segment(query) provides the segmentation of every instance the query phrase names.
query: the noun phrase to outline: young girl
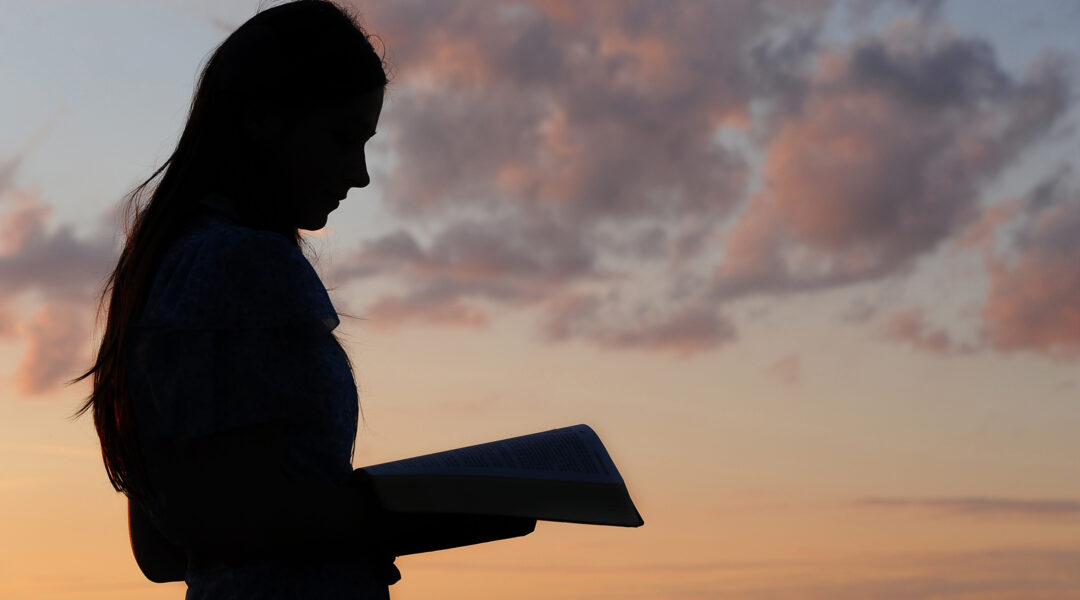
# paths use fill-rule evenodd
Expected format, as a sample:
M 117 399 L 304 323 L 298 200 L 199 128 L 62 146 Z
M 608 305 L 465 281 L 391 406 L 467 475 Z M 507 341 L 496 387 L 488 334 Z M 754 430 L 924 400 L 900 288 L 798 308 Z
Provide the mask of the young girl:
M 349 360 L 332 332 L 339 320 L 323 285 L 301 251 L 299 230 L 320 230 L 349 189 L 369 185 L 364 144 L 376 133 L 387 79 L 383 64 L 363 30 L 334 4 L 319 0 L 298 0 L 260 12 L 229 36 L 213 54 L 200 78 L 185 129 L 171 157 L 127 198 L 133 218 L 122 253 L 102 295 L 110 294 L 104 337 L 93 368 L 78 379 L 93 375 L 93 393 L 78 414 L 92 409 L 107 473 L 114 488 L 128 496 L 132 545 L 141 568 L 152 581 L 186 580 L 189 598 L 388 598 L 388 586 L 398 579 L 385 515 L 362 472 L 353 470 L 352 455 L 358 420 L 357 394 Z

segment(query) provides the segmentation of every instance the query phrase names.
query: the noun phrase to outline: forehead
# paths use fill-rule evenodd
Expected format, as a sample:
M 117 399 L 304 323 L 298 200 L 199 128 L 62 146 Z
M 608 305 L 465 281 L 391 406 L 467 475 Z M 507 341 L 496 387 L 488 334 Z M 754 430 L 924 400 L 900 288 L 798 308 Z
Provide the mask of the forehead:
M 381 113 L 384 94 L 384 90 L 380 88 L 374 91 L 362 93 L 352 98 L 338 108 L 338 115 L 347 121 L 354 122 L 374 131 Z

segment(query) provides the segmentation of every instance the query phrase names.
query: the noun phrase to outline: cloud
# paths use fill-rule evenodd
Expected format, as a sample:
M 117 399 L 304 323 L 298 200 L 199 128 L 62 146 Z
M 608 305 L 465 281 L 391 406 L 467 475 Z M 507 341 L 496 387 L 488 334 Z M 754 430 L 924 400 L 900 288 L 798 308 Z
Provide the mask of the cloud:
M 112 238 L 81 239 L 75 236 L 70 226 L 63 225 L 50 232 L 44 230 L 44 216 L 50 212 L 48 208 L 34 207 L 22 212 L 17 211 L 0 215 L 0 228 L 25 223 L 24 229 L 12 230 L 12 236 L 5 240 L 5 252 L 0 255 L 0 304 L 6 304 L 19 295 L 33 293 L 46 302 L 56 300 L 68 305 L 80 305 L 88 307 L 94 302 L 109 271 L 115 263 L 116 255 Z
M 1008 517 L 1026 518 L 1075 517 L 1080 516 L 1080 500 L 1064 499 L 1020 499 L 985 497 L 939 498 L 879 498 L 864 498 L 856 504 L 867 507 L 897 509 L 923 509 L 953 515 Z
M 358 251 L 333 274 L 337 277 L 364 277 L 387 272 L 404 272 L 416 280 L 426 282 L 441 281 L 487 295 L 509 299 L 527 299 L 538 295 L 534 288 L 548 284 L 601 275 L 596 266 L 593 251 L 584 239 L 572 235 L 572 230 L 556 223 L 537 220 L 494 219 L 488 222 L 461 220 L 444 226 L 426 248 L 406 231 L 399 230 L 363 243 Z
M 792 115 L 768 144 L 764 167 L 764 190 L 753 198 L 725 242 L 726 258 L 717 271 L 715 297 L 730 298 L 752 293 L 782 293 L 839 286 L 905 272 L 914 261 L 975 220 L 980 188 L 1058 121 L 1067 106 L 1069 90 L 1063 66 L 1046 57 L 1037 60 L 1022 79 L 1012 78 L 997 64 L 992 47 L 983 40 L 961 37 L 942 29 L 900 22 L 878 37 L 865 38 L 851 47 L 821 53 L 809 92 L 799 112 Z
M 856 25 L 865 24 L 869 18 L 879 9 L 891 5 L 912 10 L 920 21 L 927 23 L 931 23 L 940 17 L 945 0 L 850 0 L 847 4 L 851 19 Z
M 0 199 L 14 187 L 14 177 L 23 159 L 23 154 L 18 154 L 0 161 Z
M 828 599 L 835 600 L 1010 600 L 1018 598 L 1046 600 L 1072 600 L 1080 586 L 1080 572 L 1075 567 L 1080 557 L 1080 549 L 1067 547 L 1027 548 L 1020 547 L 962 551 L 891 554 L 877 553 L 841 558 L 834 557 L 767 561 L 663 561 L 644 564 L 615 565 L 607 564 L 585 565 L 568 563 L 522 564 L 443 561 L 430 564 L 430 568 L 441 570 L 507 573 L 547 572 L 569 576 L 582 571 L 618 574 L 617 583 L 609 585 L 598 597 L 726 598 L 761 600 Z
M 411 288 L 405 295 L 385 295 L 365 310 L 365 315 L 378 327 L 393 328 L 407 321 L 478 326 L 486 324 L 487 318 L 481 308 L 473 305 L 478 300 L 523 306 L 539 303 L 563 285 L 604 275 L 598 270 L 592 249 L 580 238 L 571 235 L 571 230 L 549 222 L 505 219 L 486 223 L 470 220 L 463 220 L 444 226 L 427 245 L 423 244 L 406 231 L 398 230 L 367 241 L 331 275 L 336 279 L 359 279 L 388 275 L 407 278 Z
M 771 364 L 766 369 L 766 373 L 780 381 L 786 384 L 791 385 L 798 383 L 801 379 L 801 361 L 798 354 L 790 354 L 783 357 Z
M 1029 350 L 1061 357 L 1076 357 L 1080 351 L 1080 253 L 1080 191 L 1071 172 L 1064 169 L 1034 188 L 1024 201 L 1009 207 L 1018 214 L 1015 218 L 994 228 L 1007 240 L 1005 250 L 995 250 L 994 242 L 999 236 L 987 236 L 984 243 L 990 280 L 987 302 L 982 315 L 988 339 L 994 348 L 1003 351 Z
M 585 337 L 607 347 L 622 348 L 633 348 L 674 352 L 683 358 L 697 352 L 712 349 L 737 338 L 735 328 L 729 319 L 717 313 L 715 308 L 699 305 L 689 304 L 659 317 L 640 321 L 633 321 L 613 327 L 599 327 L 588 331 Z
M 37 395 L 55 388 L 62 382 L 78 375 L 82 369 L 82 365 L 89 357 L 83 355 L 90 330 L 87 311 L 81 307 L 76 307 L 63 303 L 52 302 L 40 308 L 23 328 L 28 347 L 16 371 L 16 384 L 24 395 Z
M 42 203 L 37 195 L 21 190 L 14 190 L 8 194 L 15 197 L 14 206 L 0 215 L 0 302 L 20 294 L 33 291 L 48 297 L 76 301 L 86 301 L 95 295 L 108 272 L 115 263 L 117 255 L 112 237 L 103 235 L 89 239 L 81 239 L 75 236 L 71 226 L 61 225 L 50 230 L 48 226 L 52 211 L 51 207 Z
M 84 370 L 82 364 L 88 357 L 82 354 L 92 326 L 93 306 L 105 277 L 116 261 L 113 238 L 104 234 L 86 239 L 76 237 L 71 226 L 63 225 L 50 227 L 53 211 L 35 192 L 16 186 L 13 182 L 16 174 L 13 170 L 8 176 L 8 187 L 0 187 L 0 325 L 0 337 L 21 339 L 26 342 L 26 349 L 17 366 L 14 382 L 23 394 L 32 395 L 45 393 Z M 25 296 L 33 296 L 40 306 L 31 316 L 21 314 L 17 300 Z M 22 157 L 4 163 L 19 166 Z
M 0 303 L 0 338 L 6 338 L 15 335 L 17 332 L 18 321 L 13 311 L 6 305 Z
M 888 321 L 885 327 L 885 336 L 895 342 L 909 345 L 919 350 L 941 354 L 955 354 L 971 352 L 975 350 L 975 345 L 957 342 L 945 329 L 934 328 L 926 322 L 925 312 L 922 308 L 916 307 L 895 312 Z
M 385 202 L 392 213 L 432 232 L 423 238 L 405 229 L 364 242 L 351 261 L 336 274 L 345 278 L 392 277 L 405 284 L 406 292 L 378 301 L 382 318 L 418 321 L 438 297 L 450 307 L 445 323 L 476 325 L 477 301 L 520 307 L 556 305 L 563 297 L 599 291 L 605 303 L 634 284 L 632 275 L 640 266 L 682 263 L 654 294 L 678 293 L 677 302 L 627 297 L 610 312 L 648 316 L 586 327 L 574 322 L 544 324 L 549 339 L 581 338 L 609 347 L 698 351 L 734 338 L 733 326 L 716 307 L 695 300 L 693 263 L 709 252 L 709 235 L 737 206 L 747 183 L 747 157 L 716 140 L 722 127 L 743 131 L 750 126 L 750 103 L 756 95 L 794 87 L 791 80 L 812 49 L 828 3 L 798 2 L 781 9 L 754 2 L 685 2 L 670 6 L 647 2 L 573 4 L 539 1 L 497 6 L 400 2 L 354 4 L 370 29 L 385 40 L 396 76 L 381 127 L 393 167 L 385 174 Z M 571 316 L 564 305 L 546 314 Z
M 436 294 L 431 296 L 415 295 L 404 297 L 393 295 L 384 295 L 366 309 L 365 316 L 376 329 L 388 330 L 397 328 L 407 321 L 416 321 L 440 325 L 454 325 L 470 327 L 485 327 L 488 323 L 488 317 L 481 308 L 469 305 L 459 300 L 445 301 Z
M 687 594 L 683 597 L 718 597 L 733 595 L 750 600 L 793 600 L 797 598 L 828 598 L 832 600 L 999 600 L 1036 597 L 1041 600 L 1065 600 L 1074 597 L 1080 585 L 1080 574 L 1075 567 L 1080 551 L 1074 548 L 1011 548 L 980 551 L 942 552 L 851 559 L 834 563 L 833 570 L 823 566 L 807 574 L 805 569 L 795 571 L 785 578 L 770 572 L 768 581 L 762 578 L 734 594 L 722 584 L 710 586 L 713 594 Z
M 713 349 L 738 338 L 729 303 L 753 295 L 784 295 L 905 277 L 919 258 L 966 233 L 976 245 L 983 189 L 1058 125 L 1070 102 L 1069 68 L 1060 57 L 1042 54 L 1021 74 L 1005 70 L 989 41 L 951 29 L 937 0 L 894 1 L 890 13 L 906 14 L 881 29 L 869 16 L 881 2 L 855 3 L 853 13 L 863 13 L 852 43 L 828 44 L 821 35 L 834 2 L 571 3 L 541 0 L 499 5 L 359 2 L 351 4 L 386 44 L 395 75 L 374 151 L 387 153 L 382 200 L 391 216 L 409 225 L 365 241 L 337 274 L 344 279 L 384 278 L 400 285 L 398 293 L 383 295 L 366 310 L 389 328 L 419 322 L 478 327 L 502 308 L 535 309 L 545 340 L 579 340 L 610 348 L 672 351 L 682 355 Z M 926 350 L 966 350 L 910 314 L 893 317 L 890 337 Z M 877 305 L 852 317 L 866 322 Z
M 732 205 L 743 183 L 745 166 L 741 157 L 713 143 L 714 129 L 724 122 L 745 120 L 752 81 L 748 69 L 738 61 L 743 49 L 772 18 L 754 3 L 683 2 L 673 8 L 649 3 L 593 3 L 567 10 L 552 3 L 524 3 L 492 10 L 477 4 L 449 4 L 433 7 L 427 2 L 375 3 L 361 12 L 388 45 L 399 81 L 385 116 L 397 161 L 387 191 L 389 206 L 406 215 L 444 213 L 464 206 L 499 207 L 510 201 L 527 212 L 553 210 L 587 220 L 651 217 L 658 212 L 691 211 L 722 216 Z M 792 14 L 816 12 L 811 8 L 795 8 Z
M 605 302 L 597 296 L 585 294 L 572 294 L 553 300 L 547 305 L 541 328 L 542 335 L 547 339 L 557 341 L 580 338 L 609 349 L 632 349 L 669 352 L 684 358 L 696 353 L 716 348 L 737 338 L 735 328 L 731 321 L 714 307 L 693 303 L 689 303 L 669 311 L 658 311 L 648 305 L 630 314 L 613 315 L 603 312 Z
M 977 343 L 958 344 L 944 329 L 934 329 L 926 322 L 923 308 L 913 308 L 895 313 L 885 327 L 887 337 L 923 350 L 941 353 L 952 353 L 991 349 L 1003 352 L 1029 351 L 1062 359 L 1072 359 L 1080 355 L 1080 281 L 1075 266 L 1080 263 L 1080 193 L 1073 170 L 1067 165 L 1056 170 L 1034 186 L 1027 194 L 1009 198 L 990 205 L 955 240 L 959 247 L 982 249 L 988 277 L 988 289 L 980 317 L 980 333 Z
M 838 320 L 843 323 L 856 324 L 866 323 L 876 315 L 881 308 L 881 301 L 872 301 L 862 297 L 858 297 L 849 302 L 837 316 Z

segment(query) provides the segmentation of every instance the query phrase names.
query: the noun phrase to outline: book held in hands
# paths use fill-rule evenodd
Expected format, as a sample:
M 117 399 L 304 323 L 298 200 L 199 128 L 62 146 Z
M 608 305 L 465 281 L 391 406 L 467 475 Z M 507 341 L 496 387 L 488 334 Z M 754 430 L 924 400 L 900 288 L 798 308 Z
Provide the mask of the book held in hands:
M 600 439 L 589 426 L 582 424 L 365 467 L 384 508 L 402 513 L 421 513 L 502 517 L 633 527 L 641 526 L 643 521 L 632 501 L 624 482 Z

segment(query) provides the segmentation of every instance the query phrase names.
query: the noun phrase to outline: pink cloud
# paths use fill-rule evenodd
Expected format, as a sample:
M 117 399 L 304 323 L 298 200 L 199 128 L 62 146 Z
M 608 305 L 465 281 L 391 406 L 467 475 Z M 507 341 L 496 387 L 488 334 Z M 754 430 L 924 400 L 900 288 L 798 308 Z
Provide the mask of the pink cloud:
M 39 309 L 28 322 L 23 325 L 28 347 L 17 369 L 16 383 L 22 394 L 33 395 L 45 392 L 78 375 L 84 367 L 83 362 L 90 358 L 83 353 L 91 330 L 86 311 L 65 303 L 50 303 Z
M 681 357 L 716 348 L 722 344 L 736 339 L 735 329 L 731 322 L 717 313 L 716 309 L 702 306 L 688 306 L 657 319 L 638 322 L 630 321 L 617 327 L 596 330 L 591 334 L 592 339 L 607 347 L 653 350 L 671 352 Z
M 387 295 L 380 298 L 365 310 L 365 317 L 376 329 L 387 330 L 395 329 L 407 322 L 419 322 L 431 324 L 471 327 L 485 327 L 488 323 L 488 318 L 483 310 L 468 305 L 459 300 L 454 300 L 449 302 L 428 300 L 423 298 Z
M 801 361 L 799 355 L 795 354 L 790 354 L 783 357 L 771 364 L 766 368 L 766 372 L 771 376 L 786 384 L 791 385 L 798 383 L 801 379 Z
M 714 349 L 737 338 L 734 325 L 714 308 L 694 303 L 683 305 L 672 311 L 639 311 L 632 317 L 615 318 L 603 313 L 601 300 L 595 296 L 572 294 L 554 301 L 547 307 L 542 332 L 547 339 L 558 340 L 581 338 L 606 348 L 668 352 L 684 358 L 694 354 Z
M 88 239 L 77 238 L 70 226 L 48 227 L 53 210 L 50 206 L 42 202 L 38 194 L 21 188 L 11 188 L 1 197 L 11 206 L 0 214 L 0 304 L 22 293 L 33 291 L 41 293 L 47 298 L 88 301 L 100 290 L 100 285 L 117 258 L 112 235 L 103 233 Z
M 450 307 L 473 306 L 477 300 L 521 307 L 547 305 L 580 284 L 606 289 L 606 303 L 617 285 L 631 286 L 633 268 L 624 264 L 674 262 L 686 282 L 696 280 L 690 263 L 707 249 L 708 236 L 735 208 L 747 181 L 746 158 L 714 140 L 720 125 L 747 129 L 754 95 L 782 90 L 813 50 L 826 3 L 793 3 L 787 11 L 772 11 L 755 2 L 728 3 L 688 2 L 669 7 L 647 2 L 613 3 L 528 2 L 497 6 L 400 2 L 357 4 L 368 25 L 386 41 L 396 78 L 384 116 L 387 145 L 396 165 L 388 174 L 385 200 L 394 214 L 431 224 L 428 244 L 404 230 L 367 241 L 337 275 L 343 278 L 393 277 L 405 284 L 406 293 L 394 303 L 396 322 L 422 318 L 414 311 L 396 310 L 403 306 L 433 306 L 436 298 Z M 702 285 L 671 281 L 660 285 L 685 288 L 674 305 L 665 301 L 648 308 L 648 319 L 583 329 L 571 321 L 549 326 L 549 339 L 580 336 L 603 346 L 672 349 L 687 355 L 732 339 L 734 326 L 713 307 L 697 301 Z M 472 318 L 446 318 L 444 323 L 469 324 Z M 631 241 L 624 233 L 631 228 L 638 232 Z M 612 306 L 613 312 L 628 313 L 625 306 Z M 771 31 L 768 43 L 758 34 Z
M 951 514 L 992 517 L 1035 518 L 1073 518 L 1080 515 L 1080 500 L 1072 499 L 1050 498 L 1025 499 L 992 497 L 922 498 L 901 498 L 878 497 L 862 499 L 857 503 L 861 506 L 879 508 L 906 509 L 926 509 Z
M 765 189 L 754 197 L 725 242 L 726 258 L 717 273 L 716 295 L 725 298 L 753 292 L 780 292 L 836 286 L 898 273 L 910 267 L 914 258 L 930 251 L 975 220 L 980 187 L 1060 119 L 1069 99 L 1062 65 L 1044 58 L 1035 62 L 1024 79 L 1013 80 L 1000 68 L 988 43 L 911 25 L 896 27 L 880 39 L 869 38 L 848 49 L 833 50 L 820 56 L 817 69 L 800 111 L 784 122 L 770 142 L 764 167 Z
M 983 318 L 989 340 L 996 349 L 1004 351 L 1029 350 L 1062 357 L 1080 356 L 1080 230 L 1080 194 L 1063 181 L 1051 192 L 1033 196 L 1008 250 L 987 252 L 987 263 L 990 276 L 990 285 Z
M 566 4 L 526 2 L 492 7 L 469 3 L 438 5 L 404 2 L 366 5 L 361 12 L 388 45 L 397 79 L 385 119 L 398 161 L 387 188 L 390 207 L 408 215 L 454 212 L 464 206 L 557 210 L 587 220 L 649 216 L 664 211 L 693 211 L 711 220 L 725 217 L 746 181 L 742 157 L 715 144 L 712 137 L 720 123 L 746 123 L 755 88 L 771 83 L 743 59 L 752 50 L 764 65 L 780 69 L 799 58 L 773 51 L 759 41 L 758 32 L 793 27 L 811 29 L 824 17 L 825 3 L 794 3 L 788 11 L 770 11 L 753 2 L 727 3 L 685 2 L 669 7 L 646 2 Z
M 52 208 L 41 203 L 36 195 L 17 189 L 12 189 L 9 195 L 14 204 L 14 208 L 0 215 L 0 256 L 8 256 L 16 253 L 29 243 L 45 235 L 47 223 L 52 212 Z
M 9 307 L 3 304 L 0 304 L 0 338 L 7 338 L 17 334 L 18 330 L 17 326 L 18 322 Z
M 70 226 L 49 227 L 53 212 L 51 207 L 41 201 L 39 194 L 15 185 L 15 170 L 22 160 L 21 155 L 0 165 L 0 337 L 20 339 L 26 343 L 26 349 L 17 367 L 15 383 L 24 394 L 34 395 L 44 393 L 81 373 L 85 366 L 79 362 L 89 360 L 82 353 L 91 329 L 87 307 L 95 302 L 102 283 L 117 259 L 111 234 L 83 239 L 76 237 Z M 28 319 L 17 310 L 16 300 L 28 294 L 35 294 L 42 304 Z
M 465 298 L 477 298 L 519 305 L 533 304 L 541 301 L 561 286 L 575 281 L 608 277 L 597 268 L 593 250 L 587 241 L 575 236 L 573 229 L 553 222 L 509 220 L 487 222 L 464 220 L 447 224 L 425 247 L 406 231 L 400 230 L 363 242 L 357 252 L 334 273 L 334 278 L 363 278 L 388 275 L 406 279 L 411 285 L 411 296 L 425 299 L 423 305 L 433 305 L 439 301 L 455 302 Z
M 927 323 L 923 309 L 917 307 L 895 312 L 888 321 L 885 328 L 885 333 L 888 338 L 895 342 L 909 345 L 919 350 L 942 354 L 952 354 L 972 351 L 975 347 L 957 342 L 943 329 L 935 329 Z
M 1005 212 L 979 227 L 981 190 L 1059 122 L 1071 98 L 1065 65 L 1049 56 L 1039 57 L 1021 75 L 1005 70 L 987 40 L 955 33 L 932 1 L 898 5 L 918 18 L 899 19 L 880 30 L 867 18 L 849 45 L 825 45 L 820 35 L 831 3 L 679 2 L 568 3 L 554 0 L 505 4 L 399 2 L 358 4 L 368 24 L 386 43 L 396 76 L 381 127 L 392 165 L 384 174 L 384 201 L 392 216 L 417 225 L 366 241 L 338 274 L 344 278 L 384 277 L 402 285 L 403 294 L 376 307 L 396 323 L 424 320 L 419 307 L 447 313 L 429 321 L 475 327 L 479 307 L 541 308 L 540 328 L 548 340 L 580 339 L 603 347 L 672 350 L 685 354 L 711 349 L 736 338 L 735 324 L 724 316 L 727 302 L 753 294 L 777 295 L 836 287 L 908 275 L 917 259 L 966 233 L 968 245 L 1014 215 Z M 892 324 L 892 336 L 925 349 L 944 348 L 940 334 L 908 319 Z M 753 151 L 764 151 L 763 186 L 750 197 Z

